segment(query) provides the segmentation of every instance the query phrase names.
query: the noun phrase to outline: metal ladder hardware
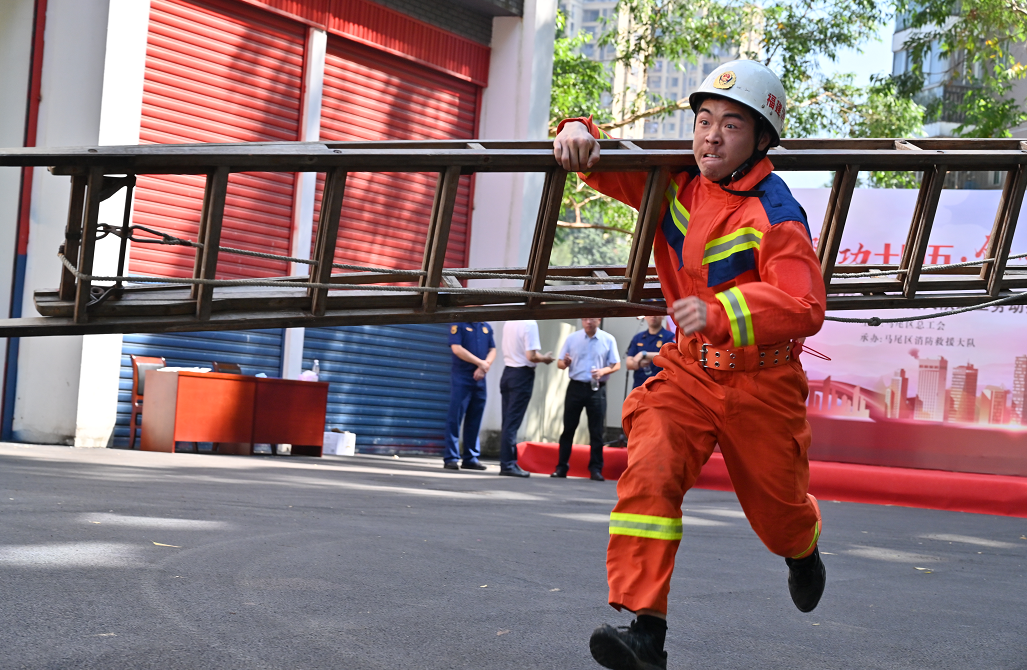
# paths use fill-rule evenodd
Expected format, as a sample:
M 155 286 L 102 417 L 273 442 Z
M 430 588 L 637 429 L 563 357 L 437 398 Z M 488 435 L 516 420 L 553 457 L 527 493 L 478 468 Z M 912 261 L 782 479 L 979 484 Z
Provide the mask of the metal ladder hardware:
M 665 313 L 666 307 L 650 260 L 668 183 L 674 173 L 695 165 L 690 141 L 601 140 L 602 158 L 593 171 L 636 171 L 647 175 L 626 267 L 550 267 L 567 174 L 555 162 L 550 141 L 480 141 L 257 143 L 0 150 L 0 166 L 48 166 L 53 174 L 71 176 L 68 216 L 59 262 L 63 264 L 59 288 L 35 290 L 35 304 L 42 317 L 0 320 L 0 337 L 126 332 L 151 332 L 600 316 L 628 316 Z M 769 154 L 777 170 L 829 170 L 835 174 L 816 250 L 828 293 L 828 309 L 965 308 L 1027 301 L 1017 292 L 1027 289 L 1027 266 L 1009 264 L 1014 234 L 1027 186 L 1027 144 L 1017 139 L 924 139 L 786 140 Z M 481 172 L 536 172 L 545 174 L 528 260 L 524 267 L 477 269 L 444 267 L 460 177 Z M 335 263 L 336 249 L 347 244 L 347 231 L 339 227 L 343 213 L 364 206 L 359 198 L 345 198 L 348 175 L 355 173 L 436 173 L 436 187 L 419 270 Z M 242 172 L 325 172 L 324 190 L 311 259 L 232 248 L 221 243 L 230 174 Z M 848 217 L 860 171 L 915 171 L 923 177 L 899 262 L 893 265 L 837 265 L 845 227 L 859 226 Z M 924 266 L 946 173 L 961 170 L 995 170 L 1006 175 L 983 261 Z M 180 238 L 163 231 L 131 224 L 132 193 L 137 175 L 192 174 L 206 176 L 199 230 L 195 239 Z M 128 242 L 195 247 L 193 270 L 189 278 L 134 276 L 125 272 Z M 300 276 L 237 280 L 218 279 L 219 261 L 232 253 L 306 265 L 310 272 Z M 112 235 L 121 238 L 116 275 L 93 274 L 97 240 Z M 125 208 L 120 226 L 99 222 L 100 202 L 126 188 Z M 495 280 L 466 287 L 463 280 Z

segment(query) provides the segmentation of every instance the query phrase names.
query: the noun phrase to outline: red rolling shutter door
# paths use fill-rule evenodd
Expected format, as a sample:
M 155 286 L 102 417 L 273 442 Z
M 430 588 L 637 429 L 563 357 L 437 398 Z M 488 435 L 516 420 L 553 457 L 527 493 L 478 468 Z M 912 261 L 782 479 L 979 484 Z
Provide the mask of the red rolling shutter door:
M 321 123 L 322 141 L 373 140 L 472 139 L 476 131 L 477 86 L 433 70 L 329 35 L 324 82 Z M 346 185 L 336 262 L 410 269 L 420 267 L 437 177 L 435 173 L 374 174 L 351 173 Z M 466 266 L 471 201 L 470 177 L 461 178 L 446 257 L 447 267 Z M 323 175 L 319 177 L 315 212 L 319 211 Z
M 237 3 L 229 5 L 188 0 L 151 0 L 140 143 L 178 143 L 298 140 L 304 50 L 306 30 L 301 25 Z M 290 173 L 251 173 L 230 175 L 221 245 L 288 255 L 293 203 L 294 175 Z M 202 204 L 204 176 L 141 176 L 136 192 L 135 222 L 195 240 Z M 191 276 L 194 251 L 188 248 L 133 244 L 129 271 L 166 276 Z M 230 278 L 287 275 L 287 263 L 228 254 L 220 255 L 218 277 Z

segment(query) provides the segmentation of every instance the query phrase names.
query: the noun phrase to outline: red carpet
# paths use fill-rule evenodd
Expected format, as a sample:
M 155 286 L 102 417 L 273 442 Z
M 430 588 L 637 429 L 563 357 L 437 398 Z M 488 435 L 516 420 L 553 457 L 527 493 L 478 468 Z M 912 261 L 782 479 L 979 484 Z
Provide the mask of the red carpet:
M 1027 477 L 992 475 L 862 465 L 820 461 L 810 461 L 810 492 L 819 499 L 1001 515 L 1027 518 Z M 557 444 L 526 442 L 518 445 L 518 462 L 527 471 L 549 475 L 557 464 Z M 722 455 L 715 452 L 698 478 L 696 488 L 733 491 Z M 604 451 L 604 477 L 616 480 L 626 467 L 626 450 L 606 447 Z M 574 445 L 570 464 L 570 476 L 588 476 L 589 449 L 587 445 Z

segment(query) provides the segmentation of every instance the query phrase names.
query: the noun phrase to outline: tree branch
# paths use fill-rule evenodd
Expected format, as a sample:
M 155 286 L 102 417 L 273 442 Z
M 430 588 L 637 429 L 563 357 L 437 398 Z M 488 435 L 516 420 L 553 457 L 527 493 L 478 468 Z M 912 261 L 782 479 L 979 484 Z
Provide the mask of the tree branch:
M 613 122 L 602 124 L 597 124 L 600 129 L 607 131 L 629 125 L 639 120 L 670 111 L 675 111 L 681 109 L 688 109 L 690 106 L 687 98 L 682 98 L 676 102 L 647 110 L 630 116 L 620 121 Z
M 633 231 L 627 231 L 623 229 L 615 227 L 596 224 L 581 223 L 562 221 L 557 221 L 557 227 L 585 229 L 592 229 L 603 230 L 620 233 L 626 235 L 633 235 Z

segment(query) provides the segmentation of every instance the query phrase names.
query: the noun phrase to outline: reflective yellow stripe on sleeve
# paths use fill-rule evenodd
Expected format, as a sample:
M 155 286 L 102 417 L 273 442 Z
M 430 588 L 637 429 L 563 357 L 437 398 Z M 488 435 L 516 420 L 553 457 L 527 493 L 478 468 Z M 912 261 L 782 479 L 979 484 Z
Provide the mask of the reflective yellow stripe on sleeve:
M 683 236 L 687 235 L 687 230 L 690 219 L 690 215 L 688 211 L 678 199 L 679 186 L 672 180 L 665 192 L 665 198 L 668 203 L 668 211 L 670 212 L 673 223 Z
M 703 261 L 704 265 L 723 259 L 745 249 L 759 248 L 763 233 L 754 228 L 744 227 L 726 236 L 709 241 L 705 246 Z
M 610 535 L 623 535 L 670 541 L 680 540 L 682 536 L 682 522 L 680 517 L 672 518 L 644 515 L 620 513 L 610 513 Z
M 726 291 L 716 294 L 716 298 L 721 302 L 725 309 L 729 322 L 733 342 L 735 347 L 747 346 L 755 343 L 751 314 L 741 290 L 736 286 Z

